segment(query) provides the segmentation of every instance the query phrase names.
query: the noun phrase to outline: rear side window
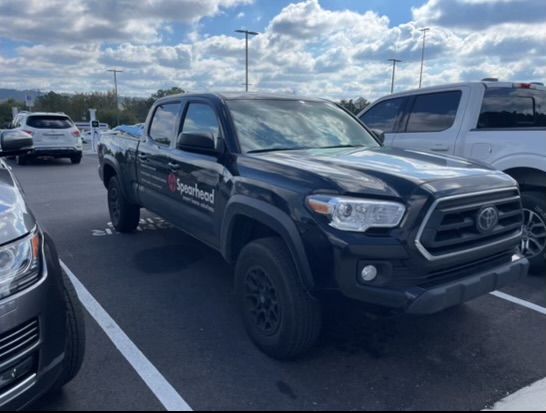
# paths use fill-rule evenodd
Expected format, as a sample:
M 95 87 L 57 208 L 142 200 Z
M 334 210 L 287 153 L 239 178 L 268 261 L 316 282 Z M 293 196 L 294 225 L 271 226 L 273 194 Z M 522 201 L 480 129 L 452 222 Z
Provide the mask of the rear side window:
M 38 116 L 32 116 L 28 117 L 26 122 L 27 126 L 34 128 L 41 129 L 66 129 L 70 128 L 74 126 L 72 122 L 69 118 L 64 116 L 44 115 Z
M 401 112 L 405 98 L 398 98 L 384 101 L 377 104 L 360 117 L 360 120 L 371 129 L 379 129 L 386 133 L 394 132 L 394 131 L 398 117 Z
M 173 102 L 160 105 L 155 109 L 149 132 L 151 138 L 158 143 L 169 146 L 174 139 L 175 129 L 179 111 L 181 106 L 181 102 Z
M 485 93 L 483 102 L 477 127 L 481 129 L 493 128 L 498 129 L 523 128 L 546 127 L 546 92 L 541 90 L 506 88 L 489 88 Z
M 450 91 L 430 94 L 416 95 L 414 104 L 409 117 L 406 132 L 438 132 L 446 130 L 453 126 L 462 95 L 462 91 Z

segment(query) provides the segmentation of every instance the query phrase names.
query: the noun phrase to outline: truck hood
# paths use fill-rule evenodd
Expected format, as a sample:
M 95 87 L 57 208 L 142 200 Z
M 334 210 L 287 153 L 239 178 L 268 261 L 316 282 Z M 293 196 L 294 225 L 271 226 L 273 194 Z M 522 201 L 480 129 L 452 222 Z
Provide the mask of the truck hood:
M 11 173 L 3 161 L 0 160 L 0 245 L 6 244 L 29 233 L 36 225 L 34 218 L 28 209 L 24 200 L 20 189 Z
M 402 197 L 410 195 L 420 185 L 429 192 L 443 196 L 463 192 L 486 190 L 516 185 L 512 178 L 486 165 L 459 158 L 423 152 L 386 147 L 366 149 L 345 148 L 339 149 L 311 149 L 262 153 L 256 156 L 284 166 L 286 170 L 293 168 L 318 175 L 338 187 L 341 191 L 349 193 L 362 193 Z

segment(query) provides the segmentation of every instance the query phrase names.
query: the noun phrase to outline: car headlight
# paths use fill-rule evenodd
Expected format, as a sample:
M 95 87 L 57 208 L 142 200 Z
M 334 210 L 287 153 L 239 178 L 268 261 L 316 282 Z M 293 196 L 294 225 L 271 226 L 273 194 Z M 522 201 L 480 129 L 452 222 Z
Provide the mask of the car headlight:
M 39 277 L 40 269 L 40 255 L 41 239 L 40 234 L 36 232 L 22 239 L 2 247 L 0 247 L 0 299 L 10 296 L 32 284 Z
M 364 232 L 371 228 L 390 228 L 397 227 L 403 219 L 406 210 L 405 205 L 395 202 L 344 197 L 334 197 L 317 195 L 307 197 L 307 204 L 315 213 L 329 217 L 330 222 L 330 226 L 343 231 Z

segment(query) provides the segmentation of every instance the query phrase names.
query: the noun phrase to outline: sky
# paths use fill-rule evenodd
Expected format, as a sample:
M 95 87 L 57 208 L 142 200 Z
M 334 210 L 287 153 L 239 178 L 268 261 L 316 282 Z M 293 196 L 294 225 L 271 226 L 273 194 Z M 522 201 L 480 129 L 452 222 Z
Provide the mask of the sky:
M 250 91 L 291 93 L 336 99 L 362 97 L 372 101 L 390 92 L 392 68 L 387 59 L 396 58 L 402 60 L 397 69 L 396 91 L 412 89 L 418 87 L 422 41 L 421 27 L 429 27 L 423 86 L 493 77 L 511 81 L 546 81 L 546 0 L 17 0 L 0 0 L 0 88 L 31 89 L 72 93 L 111 90 L 113 86 L 112 74 L 106 69 L 124 70 L 118 77 L 120 95 L 146 97 L 158 89 L 177 86 L 190 91 L 236 91 L 244 89 L 244 38 L 234 31 L 241 28 L 259 32 L 249 43 Z

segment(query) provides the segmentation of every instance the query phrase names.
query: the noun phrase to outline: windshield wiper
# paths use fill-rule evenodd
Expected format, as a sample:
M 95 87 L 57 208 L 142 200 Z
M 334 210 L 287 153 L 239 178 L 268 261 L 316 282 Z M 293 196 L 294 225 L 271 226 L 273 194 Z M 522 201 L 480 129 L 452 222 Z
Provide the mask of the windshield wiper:
M 351 144 L 346 144 L 344 145 L 336 145 L 320 147 L 312 148 L 315 149 L 325 149 L 344 148 L 349 148 L 366 147 L 366 145 L 358 144 L 359 145 Z
M 312 149 L 309 147 L 288 147 L 284 148 L 272 148 L 262 149 L 252 150 L 245 152 L 248 154 L 261 153 L 279 151 L 286 151 L 297 150 Z

